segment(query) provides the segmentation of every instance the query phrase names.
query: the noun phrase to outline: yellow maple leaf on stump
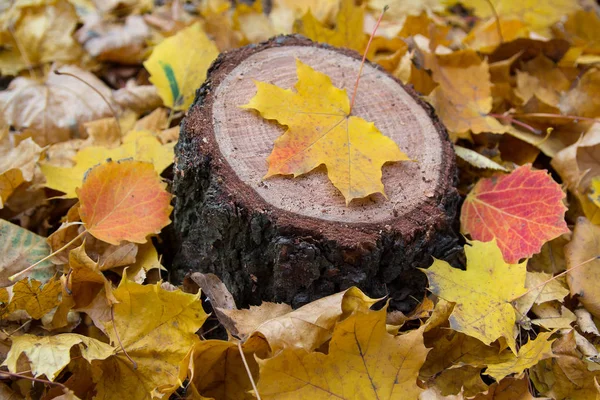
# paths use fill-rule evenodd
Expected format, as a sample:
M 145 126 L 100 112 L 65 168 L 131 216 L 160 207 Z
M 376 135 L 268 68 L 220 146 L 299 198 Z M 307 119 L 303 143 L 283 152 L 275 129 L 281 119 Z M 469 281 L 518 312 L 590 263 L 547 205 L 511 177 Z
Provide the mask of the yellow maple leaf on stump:
M 303 349 L 286 348 L 274 357 L 264 360 L 258 360 L 260 368 L 260 377 L 258 389 L 262 399 L 308 399 L 315 400 L 336 398 L 341 399 L 416 399 L 423 390 L 417 386 L 417 376 L 428 352 L 424 345 L 423 333 L 424 327 L 396 337 L 387 333 L 385 324 L 386 308 L 366 313 L 358 311 L 336 325 L 327 355 L 319 352 L 308 352 Z
M 296 59 L 298 80 L 295 86 L 296 92 L 263 82 L 255 81 L 258 93 L 243 108 L 258 110 L 263 118 L 275 120 L 288 128 L 284 134 L 275 140 L 274 149 L 268 159 L 269 168 L 265 178 L 280 174 L 298 176 L 309 172 L 322 164 L 326 165 L 329 179 L 344 196 L 348 205 L 352 199 L 362 198 L 374 193 L 381 193 L 385 195 L 381 180 L 383 164 L 389 161 L 409 160 L 394 141 L 382 134 L 374 124 L 351 114 L 350 103 L 345 89 L 335 87 L 328 76 L 313 69 Z
M 449 319 L 451 328 L 455 330 L 476 338 L 488 345 L 497 339 L 502 337 L 516 355 L 516 344 L 513 332 L 516 319 L 515 310 L 511 302 L 525 293 L 526 262 L 518 264 L 507 264 L 504 260 L 501 252 L 495 241 L 483 242 L 474 241 L 470 242 L 471 246 L 464 246 L 467 260 L 467 270 L 463 271 L 452 267 L 445 261 L 435 260 L 432 266 L 424 271 L 428 277 L 431 291 L 445 300 L 456 303 L 453 311 Z

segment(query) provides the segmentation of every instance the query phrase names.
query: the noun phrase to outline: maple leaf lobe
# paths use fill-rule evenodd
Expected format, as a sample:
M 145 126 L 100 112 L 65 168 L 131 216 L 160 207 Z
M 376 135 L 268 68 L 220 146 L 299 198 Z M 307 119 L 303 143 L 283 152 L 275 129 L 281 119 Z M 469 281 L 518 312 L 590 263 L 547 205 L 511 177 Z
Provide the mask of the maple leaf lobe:
M 343 195 L 348 205 L 352 199 L 365 197 L 374 193 L 385 194 L 381 179 L 382 175 L 381 168 L 387 162 L 409 160 L 394 141 L 382 134 L 373 123 L 356 116 L 350 115 L 350 104 L 346 90 L 335 87 L 328 76 L 311 68 L 297 59 L 296 63 L 298 80 L 294 86 L 294 91 L 256 80 L 257 93 L 243 108 L 257 110 L 263 118 L 276 121 L 280 124 L 287 126 L 286 132 L 275 140 L 273 151 L 268 158 L 269 167 L 265 178 L 277 175 L 291 175 L 295 177 L 309 172 L 323 164 L 326 166 L 329 179 Z

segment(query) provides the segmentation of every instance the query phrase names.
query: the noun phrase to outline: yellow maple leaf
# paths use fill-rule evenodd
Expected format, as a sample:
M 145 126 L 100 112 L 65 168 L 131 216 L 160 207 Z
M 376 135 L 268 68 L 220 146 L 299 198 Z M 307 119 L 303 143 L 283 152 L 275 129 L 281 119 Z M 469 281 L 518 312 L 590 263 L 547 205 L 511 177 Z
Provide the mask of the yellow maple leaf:
M 424 347 L 423 336 L 424 327 L 396 337 L 387 333 L 385 325 L 386 308 L 378 311 L 364 312 L 357 312 L 336 325 L 327 355 L 320 352 L 310 353 L 303 349 L 285 349 L 274 357 L 264 360 L 259 360 L 260 372 L 258 390 L 262 399 L 309 399 L 313 400 L 337 398 L 342 399 L 400 399 L 415 399 L 423 390 L 417 386 L 418 373 L 425 360 L 428 350 Z
M 554 332 L 543 332 L 538 334 L 536 340 L 530 340 L 518 350 L 518 354 L 509 360 L 496 364 L 489 365 L 485 373 L 491 376 L 498 381 L 511 374 L 520 374 L 527 368 L 534 366 L 540 361 L 547 358 L 553 357 L 552 348 L 552 344 L 555 340 L 547 340 Z
M 45 375 L 49 380 L 53 381 L 64 367 L 71 361 L 71 356 L 70 352 L 71 348 L 77 345 L 83 358 L 90 362 L 94 360 L 102 360 L 112 355 L 117 350 L 113 347 L 93 338 L 77 334 L 67 333 L 59 335 L 39 337 L 34 335 L 26 334 L 12 338 L 12 345 L 6 359 L 3 364 L 13 373 L 22 372 L 18 370 L 19 366 L 18 360 L 22 353 L 26 356 L 31 366 L 31 371 L 35 377 Z
M 275 140 L 274 149 L 268 159 L 269 168 L 265 178 L 280 174 L 298 176 L 309 172 L 323 164 L 327 167 L 328 177 L 345 198 L 348 205 L 352 199 L 362 198 L 374 193 L 381 193 L 385 195 L 381 180 L 383 164 L 389 161 L 409 160 L 394 141 L 382 134 L 374 125 L 357 116 L 350 115 L 350 102 L 345 90 L 335 87 L 328 76 L 313 69 L 296 59 L 298 80 L 295 86 L 296 92 L 263 82 L 255 81 L 258 93 L 243 108 L 258 110 L 263 118 L 275 120 L 288 128 L 284 134 Z
M 295 25 L 295 31 L 307 37 L 316 42 L 327 43 L 334 46 L 350 48 L 359 52 L 363 52 L 366 41 L 363 30 L 364 8 L 355 5 L 353 0 L 342 0 L 336 19 L 336 24 L 335 29 L 330 29 L 324 24 L 314 17 L 310 9 L 303 16 Z
M 144 66 L 150 74 L 150 82 L 156 86 L 159 94 L 165 105 L 176 110 L 186 110 L 193 102 L 196 90 L 206 80 L 206 72 L 214 59 L 218 56 L 219 52 L 213 41 L 209 39 L 198 22 L 182 30 L 175 35 L 164 40 L 156 46 L 148 60 L 144 62 Z
M 144 130 L 129 132 L 123 140 L 123 144 L 117 148 L 111 149 L 100 146 L 91 146 L 78 151 L 74 158 L 75 165 L 69 168 L 56 166 L 49 163 L 42 163 L 41 168 L 46 180 L 46 187 L 66 193 L 60 198 L 73 198 L 77 197 L 75 189 L 81 187 L 85 173 L 92 167 L 109 159 L 116 160 L 131 158 L 138 161 L 146 161 L 152 163 L 157 173 L 160 173 L 173 162 L 173 153 L 174 143 L 162 145 L 158 139 L 150 131 Z
M 34 319 L 39 319 L 41 318 L 60 303 L 59 296 L 61 292 L 61 283 L 53 278 L 43 285 L 40 281 L 24 279 L 16 283 L 13 287 L 13 296 L 9 306 L 11 311 L 18 310 L 24 310 Z
M 452 329 L 474 337 L 488 345 L 497 339 L 502 337 L 516 355 L 516 344 L 513 332 L 516 319 L 515 310 L 510 302 L 525 293 L 526 262 L 519 264 L 507 264 L 504 260 L 501 252 L 495 241 L 488 242 L 471 241 L 469 246 L 465 246 L 467 265 L 466 271 L 453 268 L 445 261 L 435 260 L 432 266 L 424 271 L 428 277 L 431 291 L 446 300 L 456 303 L 450 318 L 450 325 Z
M 199 340 L 195 333 L 202 325 L 207 318 L 198 295 L 187 294 L 180 291 L 167 291 L 158 283 L 154 285 L 140 285 L 123 277 L 118 288 L 112 292 L 118 303 L 113 306 L 114 322 L 110 321 L 105 324 L 105 329 L 112 343 L 117 346 L 121 344 L 131 359 L 136 363 L 135 367 L 122 351 L 103 361 L 93 363 L 93 376 L 97 386 L 97 398 L 108 400 L 121 400 L 125 398 L 148 399 L 152 398 L 151 393 L 156 390 L 174 391 L 180 383 L 178 380 L 180 364 L 186 356 L 190 348 Z

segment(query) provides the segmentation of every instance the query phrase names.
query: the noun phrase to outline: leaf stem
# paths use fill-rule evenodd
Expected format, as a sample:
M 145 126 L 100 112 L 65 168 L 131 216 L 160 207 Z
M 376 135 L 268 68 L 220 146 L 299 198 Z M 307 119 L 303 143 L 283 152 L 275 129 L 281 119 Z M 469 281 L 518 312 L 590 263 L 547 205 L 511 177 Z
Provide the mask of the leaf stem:
M 238 348 L 244 365 L 248 376 L 252 385 L 253 389 L 258 400 L 261 400 L 261 398 L 248 365 L 243 350 L 241 341 L 238 341 Z
M 58 382 L 54 382 L 49 380 L 45 380 L 27 376 L 9 372 L 7 371 L 0 371 L 0 374 L 12 377 L 25 379 L 28 380 L 45 384 L 55 385 L 61 387 L 66 393 L 69 389 L 69 388 L 63 384 Z
M 366 59 L 367 55 L 369 49 L 376 32 L 382 20 L 384 14 L 389 7 L 385 5 L 376 23 L 368 42 L 364 52 L 359 71 L 355 84 L 354 89 L 352 96 L 349 110 L 348 115 L 351 115 L 355 101 L 359 83 L 360 79 Z
M 518 114 L 518 113 L 513 116 L 537 118 L 559 118 L 572 120 L 576 122 L 580 120 L 594 122 L 598 121 L 598 118 L 583 117 L 570 115 L 555 114 L 549 113 L 526 113 Z
M 19 276 L 29 271 L 34 268 L 38 265 L 59 253 L 68 247 L 83 236 L 88 230 L 84 230 L 73 239 L 64 245 L 64 246 L 48 255 L 30 266 L 21 271 L 16 273 L 8 278 L 12 282 Z
M 525 129 L 530 131 L 535 134 L 540 135 L 542 134 L 542 131 L 533 127 L 530 125 L 516 119 L 512 116 L 507 114 L 501 114 L 489 113 L 488 116 L 493 117 L 499 119 L 503 119 L 511 123 L 512 124 L 519 126 Z
M 54 70 L 54 73 L 58 75 L 64 75 L 72 77 L 76 79 L 87 86 L 99 95 L 103 100 L 109 108 L 111 112 L 114 119 L 115 119 L 120 138 L 123 136 L 121 128 L 117 114 L 111 104 L 101 92 L 95 87 L 81 78 L 74 74 L 67 72 L 61 72 L 57 70 Z
M 496 25 L 500 41 L 500 44 L 504 43 L 504 39 L 502 33 L 500 19 L 496 9 L 491 0 L 486 0 L 486 1 L 490 7 L 494 15 L 496 23 Z
M 589 263 L 589 262 L 600 259 L 600 255 L 599 255 L 586 260 L 575 266 L 571 268 L 569 268 L 536 286 L 532 288 L 531 288 L 521 295 L 516 297 L 515 298 L 511 300 L 511 302 L 537 289 L 544 286 L 550 282 L 566 274 L 571 271 Z
M 133 365 L 133 369 L 137 371 L 137 364 L 129 355 L 122 344 L 120 337 L 117 330 L 116 325 L 114 318 L 114 303 L 111 307 L 111 318 L 113 325 L 113 329 L 118 342 L 122 350 L 125 355 Z

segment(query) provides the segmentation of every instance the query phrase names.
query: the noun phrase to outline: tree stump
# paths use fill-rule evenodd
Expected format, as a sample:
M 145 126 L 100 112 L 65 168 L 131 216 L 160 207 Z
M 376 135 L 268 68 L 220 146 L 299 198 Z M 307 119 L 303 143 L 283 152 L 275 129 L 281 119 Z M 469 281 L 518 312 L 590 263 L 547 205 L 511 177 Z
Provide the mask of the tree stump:
M 190 270 L 215 273 L 222 279 L 240 305 L 256 304 L 264 300 L 291 303 L 294 307 L 356 285 L 373 297 L 391 295 L 393 308 L 406 310 L 412 306 L 409 295 L 422 298 L 427 279 L 414 267 L 428 267 L 434 257 L 447 259 L 460 250 L 452 227 L 459 199 L 455 186 L 456 176 L 455 156 L 446 131 L 429 105 L 423 102 L 413 90 L 372 64 L 365 64 L 353 113 L 375 124 L 383 134 L 393 139 L 414 162 L 387 163 L 383 168 L 383 181 L 388 199 L 378 194 L 346 205 L 343 197 L 328 180 L 324 166 L 299 178 L 276 177 L 263 180 L 274 140 L 286 130 L 275 122 L 265 120 L 255 112 L 240 108 L 256 94 L 254 79 L 290 89 L 297 81 L 295 58 L 332 77 L 333 85 L 352 93 L 362 57 L 355 52 L 317 44 L 299 36 L 280 36 L 263 43 L 221 54 L 209 70 L 207 80 L 197 93 L 195 101 L 183 123 L 176 151 L 174 190 L 176 201 L 174 216 L 175 231 L 180 235 L 180 247 L 173 264 L 180 277 Z

